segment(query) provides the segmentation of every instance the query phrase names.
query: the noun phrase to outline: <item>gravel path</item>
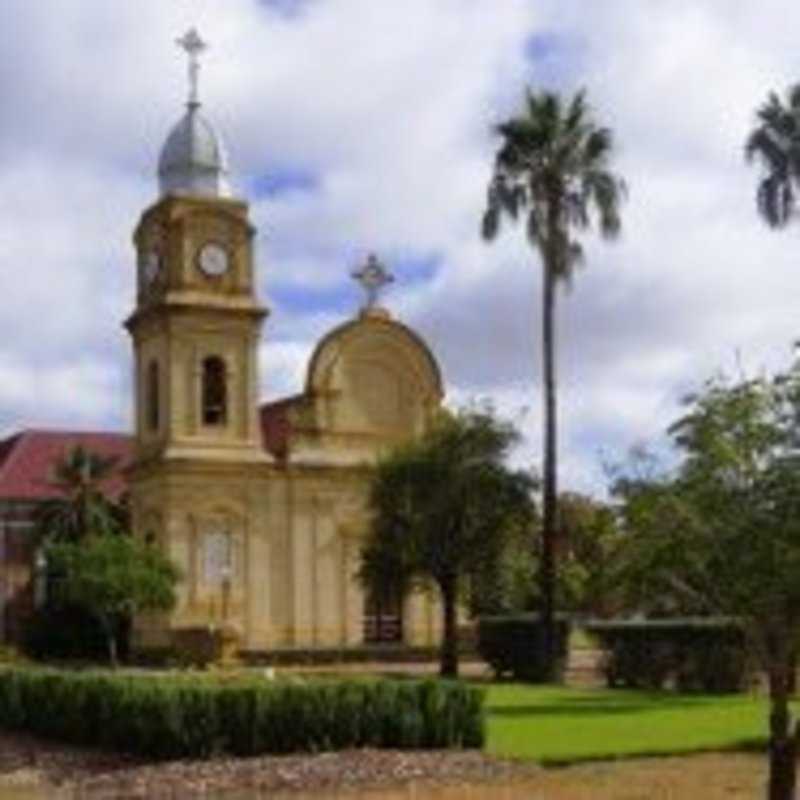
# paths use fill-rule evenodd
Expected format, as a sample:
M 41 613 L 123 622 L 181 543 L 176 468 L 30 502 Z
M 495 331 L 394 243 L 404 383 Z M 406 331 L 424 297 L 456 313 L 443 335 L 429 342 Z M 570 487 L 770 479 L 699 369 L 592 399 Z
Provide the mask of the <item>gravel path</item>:
M 682 757 L 601 762 L 546 770 L 533 764 L 492 759 L 479 752 L 437 751 L 420 752 L 364 750 L 312 755 L 147 764 L 129 757 L 58 745 L 29 737 L 0 733 L 0 800 L 182 800 L 189 798 L 224 800 L 579 800 L 747 800 L 763 798 L 766 775 L 766 756 L 750 754 L 707 754 Z
M 224 794 L 240 798 L 271 797 L 276 793 L 309 793 L 325 799 L 348 789 L 376 789 L 414 782 L 432 784 L 502 782 L 532 776 L 540 770 L 535 766 L 494 759 L 475 751 L 407 751 L 355 750 L 333 753 L 242 759 L 226 758 L 203 761 L 144 763 L 129 757 L 64 746 L 21 735 L 0 733 L 0 800 L 14 796 L 11 791 L 31 790 L 49 798 L 73 798 L 127 800 L 137 798 L 211 798 Z

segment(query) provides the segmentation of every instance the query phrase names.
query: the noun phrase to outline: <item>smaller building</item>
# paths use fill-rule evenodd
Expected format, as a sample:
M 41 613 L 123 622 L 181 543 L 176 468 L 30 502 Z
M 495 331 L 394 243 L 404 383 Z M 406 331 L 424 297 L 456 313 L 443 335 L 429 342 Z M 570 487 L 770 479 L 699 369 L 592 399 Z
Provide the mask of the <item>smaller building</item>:
M 0 642 L 19 641 L 25 620 L 33 611 L 36 599 L 35 562 L 35 521 L 37 509 L 45 502 L 63 496 L 52 480 L 53 465 L 72 449 L 79 446 L 98 455 L 117 458 L 120 468 L 100 487 L 110 499 L 117 500 L 127 491 L 127 482 L 122 473 L 130 462 L 132 451 L 132 437 L 122 434 L 103 432 L 77 432 L 46 430 L 25 430 L 0 442 Z

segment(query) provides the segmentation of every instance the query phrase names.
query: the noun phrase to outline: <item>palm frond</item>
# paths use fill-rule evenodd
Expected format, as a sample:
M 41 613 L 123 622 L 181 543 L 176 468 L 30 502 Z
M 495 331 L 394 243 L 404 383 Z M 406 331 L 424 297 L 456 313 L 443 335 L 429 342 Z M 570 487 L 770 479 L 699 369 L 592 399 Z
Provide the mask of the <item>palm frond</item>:
M 488 204 L 482 219 L 481 232 L 482 238 L 487 241 L 493 241 L 499 233 L 501 226 L 501 216 L 499 207 L 495 204 Z
M 800 84 L 795 84 L 787 90 L 785 102 L 777 93 L 771 91 L 756 113 L 757 124 L 745 140 L 744 155 L 748 163 L 758 162 L 763 173 L 756 188 L 756 208 L 769 227 L 778 228 L 787 224 L 795 213 L 795 191 L 800 182 Z
M 521 212 L 526 209 L 525 235 L 530 245 L 555 260 L 552 267 L 559 276 L 570 272 L 580 253 L 573 248 L 570 232 L 588 229 L 596 216 L 603 236 L 615 236 L 621 228 L 620 206 L 625 198 L 625 184 L 606 168 L 613 149 L 613 139 L 610 129 L 594 125 L 584 89 L 564 101 L 558 93 L 527 88 L 523 113 L 500 124 L 495 129 L 502 141 L 495 158 L 495 166 L 481 227 L 484 238 L 490 240 L 496 236 L 503 218 L 516 222 Z
M 757 207 L 762 216 L 770 226 L 776 228 L 781 227 L 787 223 L 794 212 L 794 192 L 791 182 L 776 174 L 771 174 L 764 178 L 760 183 L 757 190 Z
M 531 207 L 528 212 L 526 220 L 526 236 L 528 241 L 531 246 L 537 249 L 541 246 L 542 226 L 536 207 Z

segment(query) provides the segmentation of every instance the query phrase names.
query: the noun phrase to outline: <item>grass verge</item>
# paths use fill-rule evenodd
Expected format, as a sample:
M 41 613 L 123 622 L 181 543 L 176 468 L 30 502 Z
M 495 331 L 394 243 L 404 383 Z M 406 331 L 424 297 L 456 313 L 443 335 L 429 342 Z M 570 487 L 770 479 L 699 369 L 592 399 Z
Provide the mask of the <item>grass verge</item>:
M 586 761 L 651 756 L 676 755 L 696 752 L 761 749 L 766 745 L 767 704 L 765 699 L 751 695 L 678 695 L 668 692 L 653 693 L 621 690 L 586 690 L 499 683 L 490 687 L 486 703 L 488 718 L 486 751 L 490 754 L 509 758 L 532 759 L 548 765 L 561 765 Z

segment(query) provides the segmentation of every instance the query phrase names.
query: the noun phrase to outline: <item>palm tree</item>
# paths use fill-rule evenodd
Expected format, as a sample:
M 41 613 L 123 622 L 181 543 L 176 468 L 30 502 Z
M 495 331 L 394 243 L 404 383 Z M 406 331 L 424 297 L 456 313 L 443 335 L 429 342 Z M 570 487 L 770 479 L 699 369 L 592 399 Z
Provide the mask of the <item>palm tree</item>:
M 748 162 L 758 161 L 764 173 L 758 185 L 756 200 L 759 213 L 770 226 L 776 228 L 783 227 L 794 214 L 797 190 L 800 185 L 800 84 L 796 84 L 787 91 L 785 104 L 775 92 L 770 92 L 766 101 L 757 111 L 757 125 L 749 135 L 745 145 L 745 155 Z
M 579 91 L 565 103 L 557 93 L 543 91 L 538 93 L 527 89 L 523 113 L 497 126 L 496 131 L 503 140 L 496 154 L 482 226 L 483 237 L 488 241 L 495 240 L 505 216 L 515 223 L 525 213 L 525 230 L 528 244 L 540 253 L 543 269 L 542 338 L 545 399 L 544 426 L 542 554 L 540 568 L 544 644 L 548 661 L 555 677 L 554 613 L 556 581 L 555 547 L 557 516 L 557 423 L 554 320 L 557 283 L 569 282 L 584 253 L 576 235 L 590 227 L 594 216 L 598 219 L 600 233 L 607 238 L 615 237 L 621 229 L 620 207 L 625 191 L 624 182 L 608 168 L 613 146 L 611 130 L 594 124 L 584 91 Z
M 57 490 L 60 496 L 51 499 L 42 505 L 37 516 L 37 528 L 42 539 L 77 542 L 90 533 L 107 533 L 118 531 L 124 523 L 125 512 L 123 507 L 115 505 L 102 491 L 101 484 L 113 475 L 118 467 L 118 459 L 93 453 L 79 445 L 66 452 L 53 466 L 49 484 Z

